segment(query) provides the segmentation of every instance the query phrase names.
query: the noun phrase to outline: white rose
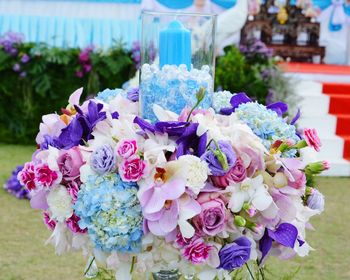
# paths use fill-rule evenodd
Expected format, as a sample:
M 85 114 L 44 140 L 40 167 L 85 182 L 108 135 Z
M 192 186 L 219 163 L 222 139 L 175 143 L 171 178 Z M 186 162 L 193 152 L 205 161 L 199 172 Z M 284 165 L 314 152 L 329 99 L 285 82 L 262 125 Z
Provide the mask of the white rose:
M 64 222 L 64 221 L 72 216 L 73 212 L 72 204 L 72 200 L 65 187 L 61 185 L 59 185 L 51 190 L 47 198 L 47 202 L 50 210 L 52 214 L 52 219 L 56 219 L 60 222 Z
M 193 191 L 193 193 L 198 194 L 200 191 L 205 185 L 208 177 L 209 171 L 207 163 L 199 158 L 195 156 L 191 155 L 186 155 L 179 157 L 179 161 L 186 166 L 188 176 L 187 177 L 187 187 Z

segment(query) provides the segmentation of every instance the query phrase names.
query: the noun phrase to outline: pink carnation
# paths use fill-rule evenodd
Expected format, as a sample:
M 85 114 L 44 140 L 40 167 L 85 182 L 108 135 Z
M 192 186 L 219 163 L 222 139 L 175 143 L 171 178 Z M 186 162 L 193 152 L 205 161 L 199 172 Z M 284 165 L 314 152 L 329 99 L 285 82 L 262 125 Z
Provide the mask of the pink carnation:
M 39 164 L 35 169 L 35 182 L 37 186 L 48 188 L 59 183 L 61 181 L 62 175 L 58 172 L 54 171 L 49 168 L 47 164 Z
M 144 174 L 146 166 L 146 163 L 137 156 L 134 156 L 134 157 L 127 159 L 122 162 L 121 167 L 119 170 L 119 173 L 123 181 L 130 182 L 136 182 L 141 179 L 141 178 Z
M 79 183 L 76 181 L 72 181 L 68 183 L 67 186 L 68 193 L 69 193 L 72 199 L 72 200 L 74 204 L 77 199 L 78 193 L 80 189 L 79 187 L 80 183 L 80 180 Z
M 77 215 L 73 214 L 70 218 L 66 220 L 67 227 L 69 228 L 72 233 L 86 233 L 87 231 L 87 229 L 81 229 L 78 224 L 78 223 L 80 219 Z
M 305 128 L 304 131 L 305 141 L 307 142 L 308 146 L 312 147 L 318 152 L 320 151 L 321 143 L 320 139 L 319 138 L 316 129 Z
M 117 149 L 117 151 L 118 155 L 125 159 L 126 159 L 136 154 L 137 150 L 137 145 L 136 140 L 123 140 L 118 144 Z
M 183 256 L 189 261 L 194 264 L 199 264 L 204 262 L 208 259 L 210 250 L 211 250 L 212 246 L 208 245 L 205 244 L 203 239 L 201 238 L 193 238 L 190 243 L 186 246 L 184 248 L 182 251 Z
M 51 218 L 48 212 L 44 211 L 46 212 L 43 212 L 43 220 L 46 225 L 48 229 L 53 231 L 55 229 L 56 225 L 56 221 L 52 219 Z
M 19 172 L 17 177 L 21 184 L 25 186 L 29 191 L 33 190 L 36 188 L 35 179 L 35 166 L 33 162 L 27 162 L 26 164 L 25 162 L 24 168 Z

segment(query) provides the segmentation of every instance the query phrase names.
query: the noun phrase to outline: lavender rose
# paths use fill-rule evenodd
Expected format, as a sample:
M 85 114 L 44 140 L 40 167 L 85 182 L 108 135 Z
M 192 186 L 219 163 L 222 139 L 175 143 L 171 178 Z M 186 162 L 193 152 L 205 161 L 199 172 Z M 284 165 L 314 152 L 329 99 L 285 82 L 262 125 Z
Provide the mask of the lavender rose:
M 222 176 L 211 176 L 212 183 L 217 187 L 221 188 L 225 188 L 231 184 L 229 183 L 237 183 L 241 182 L 246 178 L 247 174 L 247 172 L 242 160 L 242 159 L 238 158 L 235 163 L 234 165 L 226 175 Z
M 231 271 L 233 270 L 241 267 L 249 260 L 251 251 L 251 242 L 246 237 L 242 236 L 234 241 L 235 242 L 225 245 L 219 252 L 220 264 L 219 268 L 223 268 L 223 269 Z
M 75 147 L 68 150 L 61 150 L 58 158 L 57 161 L 59 168 L 59 169 L 62 174 L 62 178 L 66 181 L 71 181 L 75 179 L 80 176 L 80 168 L 84 163 L 81 152 L 80 151 L 77 147 Z
M 114 153 L 113 148 L 109 145 L 103 145 L 99 147 L 92 153 L 91 158 L 91 167 L 93 170 L 101 175 L 114 170 L 116 165 L 116 157 Z
M 213 141 L 209 147 L 209 150 L 202 155 L 201 159 L 207 162 L 212 175 L 215 176 L 222 176 L 228 173 L 228 172 L 234 165 L 237 159 L 237 156 L 233 149 L 231 144 L 227 141 L 218 141 L 217 144 Z
M 312 189 L 312 192 L 310 196 L 308 197 L 307 202 L 308 207 L 314 210 L 318 210 L 322 212 L 324 211 L 324 208 L 325 202 L 323 194 L 321 193 L 316 189 Z
M 221 196 L 217 193 L 203 193 L 198 196 L 197 201 L 201 206 L 201 213 L 193 219 L 194 224 L 198 231 L 207 235 L 214 236 L 224 230 L 226 225 L 227 220 L 225 202 Z

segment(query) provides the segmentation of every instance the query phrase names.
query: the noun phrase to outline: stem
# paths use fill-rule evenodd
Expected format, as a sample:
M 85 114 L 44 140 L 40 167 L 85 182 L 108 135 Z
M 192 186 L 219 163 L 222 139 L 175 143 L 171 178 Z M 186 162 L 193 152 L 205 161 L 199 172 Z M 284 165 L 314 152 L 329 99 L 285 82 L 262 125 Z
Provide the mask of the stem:
M 186 122 L 189 122 L 190 119 L 192 114 L 196 107 L 197 108 L 198 107 L 201 101 L 197 101 L 197 102 L 192 108 L 187 118 Z
M 136 261 L 136 257 L 134 256 L 133 255 L 132 260 L 130 271 L 130 273 L 131 275 L 134 269 L 134 266 Z
M 255 279 L 250 269 L 248 264 L 246 262 L 245 264 L 250 275 L 253 280 L 255 280 Z
M 262 280 L 265 280 L 265 276 L 264 273 L 263 268 L 260 268 L 260 264 L 262 264 L 258 261 L 260 260 L 255 261 L 257 262 L 258 269 L 262 277 Z
M 89 264 L 89 265 L 85 271 L 84 274 L 85 277 L 86 275 L 90 269 L 92 265 L 93 261 L 94 263 L 95 257 L 93 257 Z

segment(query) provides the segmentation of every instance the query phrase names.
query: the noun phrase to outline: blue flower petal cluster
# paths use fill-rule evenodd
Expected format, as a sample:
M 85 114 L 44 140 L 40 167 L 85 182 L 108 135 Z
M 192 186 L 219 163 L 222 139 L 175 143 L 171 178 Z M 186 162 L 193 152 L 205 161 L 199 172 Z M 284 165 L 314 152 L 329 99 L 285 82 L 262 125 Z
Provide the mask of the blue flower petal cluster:
M 106 103 L 109 103 L 111 100 L 120 95 L 124 97 L 126 97 L 126 94 L 124 90 L 120 89 L 116 88 L 118 89 L 106 89 L 98 94 L 96 98 L 97 99 Z
M 285 122 L 283 118 L 279 117 L 276 112 L 271 110 L 267 108 L 263 105 L 255 102 L 250 102 L 239 105 L 235 112 L 238 118 L 239 119 L 248 125 L 257 136 L 262 139 L 264 146 L 269 149 L 271 145 L 277 140 L 292 140 L 296 142 L 300 140 L 296 133 L 296 127 Z M 290 156 L 294 155 L 292 153 Z
M 78 194 L 78 199 L 74 206 L 75 213 L 80 217 L 79 227 L 83 229 L 87 228 L 89 236 L 97 248 L 103 251 L 108 252 L 116 251 L 134 253 L 141 251 L 141 240 L 143 235 L 142 226 L 142 216 L 141 207 L 137 195 L 138 187 L 136 183 L 123 182 L 118 174 L 112 174 L 110 173 L 102 176 L 95 175 L 89 176 L 88 181 L 82 185 L 81 189 Z

